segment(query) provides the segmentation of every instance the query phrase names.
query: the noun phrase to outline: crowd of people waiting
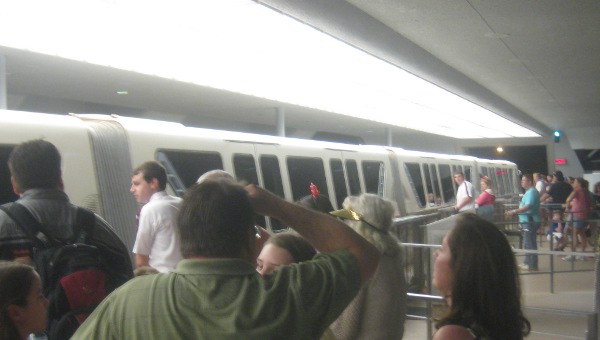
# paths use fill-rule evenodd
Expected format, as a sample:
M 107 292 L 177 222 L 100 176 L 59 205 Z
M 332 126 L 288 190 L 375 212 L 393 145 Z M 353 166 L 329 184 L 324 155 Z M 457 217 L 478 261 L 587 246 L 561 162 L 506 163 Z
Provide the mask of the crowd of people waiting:
M 125 246 L 106 222 L 96 214 L 90 243 L 111 266 L 119 287 L 111 289 L 73 335 L 76 339 L 402 339 L 406 309 L 406 285 L 400 244 L 390 231 L 396 210 L 393 202 L 372 194 L 346 197 L 342 209 L 334 211 L 327 199 L 311 186 L 312 194 L 297 203 L 288 202 L 255 185 L 241 185 L 221 169 L 208 173 L 186 192 L 182 201 L 166 195 L 161 165 L 148 161 L 133 171 L 131 192 L 140 203 L 146 204 L 140 213 L 140 223 L 134 249 L 138 277 L 133 278 L 133 267 Z M 482 194 L 478 199 L 473 199 L 473 189 L 460 172 L 455 177 L 458 186 L 456 211 L 461 213 L 436 254 L 432 284 L 444 296 L 449 312 L 439 320 L 434 339 L 521 339 L 530 332 L 530 324 L 522 314 L 517 265 L 508 241 L 484 213 L 480 216 L 464 210 L 492 205 L 494 201 L 492 183 L 486 178 L 481 178 Z M 5 261 L 0 264 L 0 339 L 26 339 L 32 334 L 44 333 L 48 326 L 48 300 L 43 291 L 43 281 L 31 265 L 36 255 L 35 248 L 8 212 L 0 212 L 0 254 Z M 16 146 L 8 160 L 14 191 L 20 196 L 16 204 L 25 206 L 51 238 L 67 241 L 75 234 L 79 208 L 70 203 L 63 189 L 59 151 L 50 142 L 35 140 Z M 521 183 L 527 191 L 519 208 L 509 214 L 518 214 L 527 228 L 538 222 L 529 212 L 539 211 L 539 193 L 534 189 L 532 176 L 524 175 Z M 256 213 L 278 219 L 290 227 L 290 231 L 274 236 L 254 224 Z M 580 209 L 581 194 L 575 193 L 565 200 L 566 210 Z M 538 266 L 534 258 L 528 258 L 529 269 Z M 580 181 L 575 191 L 579 192 L 586 186 Z

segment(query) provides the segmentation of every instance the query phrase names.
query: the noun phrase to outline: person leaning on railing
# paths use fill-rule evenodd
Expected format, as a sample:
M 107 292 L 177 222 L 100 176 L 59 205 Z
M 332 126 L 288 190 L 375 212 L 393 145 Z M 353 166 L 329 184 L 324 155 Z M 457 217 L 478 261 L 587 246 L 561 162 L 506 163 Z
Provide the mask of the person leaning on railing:
M 492 183 L 490 179 L 486 176 L 481 178 L 480 184 L 482 192 L 476 200 L 477 208 L 477 214 L 490 221 L 493 222 L 495 195 L 492 188 Z
M 539 228 L 541 219 L 539 214 L 540 206 L 540 195 L 533 185 L 532 175 L 528 174 L 523 174 L 521 181 L 521 185 L 526 191 L 522 198 L 518 209 L 511 210 L 506 212 L 506 216 L 511 216 L 518 215 L 521 226 L 525 232 L 524 239 L 525 249 L 537 250 L 537 240 L 536 242 L 537 229 Z M 538 270 L 538 259 L 537 255 L 526 255 L 524 263 L 518 266 L 523 270 L 536 271 Z
M 588 242 L 586 230 L 592 207 L 591 197 L 588 191 L 588 182 L 580 176 L 574 180 L 573 190 L 566 200 L 564 208 L 571 213 L 573 217 L 572 226 L 572 250 L 576 251 L 579 237 L 582 248 L 582 252 L 585 252 Z M 583 260 L 585 259 L 581 256 L 574 257 L 570 255 L 563 257 L 563 260 L 569 261 L 576 260 Z M 563 242 L 566 242 L 567 237 L 563 237 Z
M 552 222 L 547 234 L 551 235 L 554 232 L 562 232 L 564 225 L 562 222 L 562 215 L 564 211 L 562 204 L 563 205 L 567 198 L 574 189 L 569 184 L 564 181 L 564 174 L 560 171 L 555 171 L 552 177 L 552 182 L 548 184 L 548 188 L 547 192 L 541 195 L 540 201 L 548 203 L 548 207 L 551 213 Z M 554 250 L 563 250 L 559 248 Z
M 594 210 L 592 215 L 595 220 L 594 223 L 594 228 L 598 228 L 598 221 L 600 218 L 600 182 L 596 182 L 594 186 L 593 192 L 591 193 L 592 195 L 592 204 L 594 208 L 592 209 Z M 600 237 L 596 242 L 596 247 L 595 251 L 600 251 Z

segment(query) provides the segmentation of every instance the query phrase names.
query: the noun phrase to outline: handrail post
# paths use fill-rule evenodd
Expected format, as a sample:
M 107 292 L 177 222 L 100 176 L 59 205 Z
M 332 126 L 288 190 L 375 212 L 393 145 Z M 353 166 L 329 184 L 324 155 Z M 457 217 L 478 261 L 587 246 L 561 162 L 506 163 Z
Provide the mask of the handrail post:
M 0 55 L 0 109 L 7 109 L 7 83 L 6 79 L 7 77 L 6 58 L 4 55 Z
M 550 293 L 553 294 L 554 294 L 555 291 L 554 286 L 554 256 L 552 253 L 550 256 Z
M 426 251 L 427 257 L 426 255 L 427 261 L 427 278 L 428 294 L 430 295 L 432 294 L 431 263 L 431 249 L 427 248 Z M 428 300 L 426 305 L 427 311 L 427 339 L 432 339 L 432 303 Z
M 594 297 L 594 313 L 588 323 L 588 338 L 596 340 L 600 339 L 600 335 L 598 331 L 598 320 L 600 309 L 600 279 L 599 275 L 600 271 L 600 256 L 596 253 L 595 260 L 595 274 Z
M 554 255 L 550 254 L 549 262 L 550 266 L 550 273 L 549 277 L 550 281 L 550 293 L 554 295 Z M 554 251 L 554 235 L 552 231 L 550 231 L 550 238 L 549 245 L 550 251 Z M 551 228 L 551 224 L 550 227 L 548 228 Z
M 593 313 L 588 315 L 588 319 L 587 325 L 588 323 L 586 334 L 586 340 L 596 340 L 598 339 L 597 334 L 597 313 Z

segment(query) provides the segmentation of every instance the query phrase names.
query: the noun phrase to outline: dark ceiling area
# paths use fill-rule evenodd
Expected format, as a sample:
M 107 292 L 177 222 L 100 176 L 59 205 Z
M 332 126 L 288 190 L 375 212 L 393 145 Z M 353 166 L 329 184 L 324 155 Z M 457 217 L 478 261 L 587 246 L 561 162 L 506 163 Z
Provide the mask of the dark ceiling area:
M 546 146 L 503 146 L 503 152 L 499 153 L 495 147 L 474 147 L 468 148 L 467 153 L 472 156 L 489 159 L 502 160 L 508 160 L 517 164 L 519 170 L 523 173 L 527 173 L 531 174 L 535 172 L 546 174 L 548 174 Z
M 595 172 L 600 172 L 600 150 L 596 149 L 579 149 L 575 151 L 586 173 Z

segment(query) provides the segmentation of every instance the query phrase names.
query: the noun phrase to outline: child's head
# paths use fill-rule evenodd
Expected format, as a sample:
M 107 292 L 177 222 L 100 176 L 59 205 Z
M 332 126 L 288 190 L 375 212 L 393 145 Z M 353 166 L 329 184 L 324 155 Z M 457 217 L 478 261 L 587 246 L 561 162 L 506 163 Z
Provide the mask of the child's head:
M 562 212 L 559 210 L 554 210 L 552 213 L 552 219 L 555 220 L 561 220 L 562 218 Z

